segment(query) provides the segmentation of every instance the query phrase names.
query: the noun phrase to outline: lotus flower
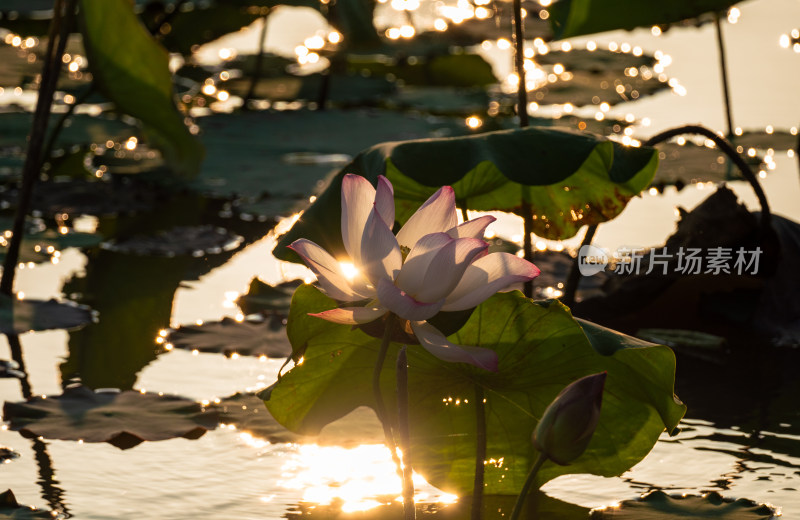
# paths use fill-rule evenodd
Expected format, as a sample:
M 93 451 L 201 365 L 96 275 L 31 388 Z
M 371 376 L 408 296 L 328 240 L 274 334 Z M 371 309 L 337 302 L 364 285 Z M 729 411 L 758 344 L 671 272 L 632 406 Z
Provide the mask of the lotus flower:
M 379 176 L 376 190 L 364 177 L 348 174 L 343 178 L 341 228 L 345 248 L 354 269 L 347 273 L 340 262 L 315 243 L 305 239 L 296 240 L 289 247 L 298 253 L 315 274 L 322 289 L 334 300 L 353 303 L 366 301 L 365 305 L 340 307 L 312 315 L 339 324 L 367 324 L 390 312 L 409 322 L 410 327 L 421 346 L 440 359 L 450 362 L 464 362 L 493 371 L 497 371 L 497 356 L 493 350 L 453 344 L 438 330 L 426 321 L 441 311 L 460 311 L 475 307 L 496 292 L 513 284 L 530 280 L 539 274 L 539 269 L 527 261 L 508 253 L 488 253 L 488 245 L 482 238 L 486 227 L 496 219 L 487 215 L 458 225 L 454 191 L 450 186 L 442 187 L 415 212 L 395 236 L 392 231 L 395 210 L 392 185 L 385 177 Z

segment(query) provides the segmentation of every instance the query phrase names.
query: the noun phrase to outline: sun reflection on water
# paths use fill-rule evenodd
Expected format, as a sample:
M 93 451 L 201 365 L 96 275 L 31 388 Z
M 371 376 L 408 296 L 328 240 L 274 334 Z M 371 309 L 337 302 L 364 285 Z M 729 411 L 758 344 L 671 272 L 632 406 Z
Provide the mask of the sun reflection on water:
M 345 513 L 359 512 L 394 503 L 401 503 L 402 483 L 387 448 L 379 444 L 364 444 L 350 448 L 335 446 L 321 446 L 314 444 L 290 444 L 280 446 L 285 449 L 277 487 L 299 494 L 303 503 L 325 506 L 335 505 Z M 451 504 L 457 502 L 458 496 L 445 493 L 429 485 L 421 475 L 415 473 L 413 477 L 416 492 L 415 501 L 423 503 Z M 246 444 L 263 450 L 269 443 L 243 432 L 239 438 Z

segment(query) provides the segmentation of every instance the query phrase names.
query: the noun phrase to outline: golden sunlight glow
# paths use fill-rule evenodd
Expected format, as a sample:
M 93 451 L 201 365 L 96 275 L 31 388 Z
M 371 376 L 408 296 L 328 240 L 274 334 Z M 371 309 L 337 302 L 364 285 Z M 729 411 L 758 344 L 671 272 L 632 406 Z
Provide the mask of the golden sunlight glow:
M 354 448 L 345 448 L 337 446 L 290 445 L 291 452 L 287 454 L 287 460 L 281 468 L 281 480 L 277 483 L 282 488 L 302 493 L 302 501 L 322 505 L 339 504 L 344 513 L 363 511 L 391 503 L 396 498 L 399 502 L 402 486 L 387 448 L 382 445 L 361 445 Z M 413 478 L 416 490 L 415 500 L 429 502 L 452 503 L 458 500 L 456 496 L 441 492 L 429 486 L 420 475 L 414 473 Z M 249 445 L 259 448 L 265 447 L 266 443 L 244 433 L 239 438 Z
M 472 129 L 476 129 L 482 126 L 483 122 L 479 117 L 475 116 L 471 116 L 466 119 L 466 125 L 470 128 Z
M 359 271 L 353 263 L 340 261 L 339 263 L 346 278 L 351 281 L 358 275 Z

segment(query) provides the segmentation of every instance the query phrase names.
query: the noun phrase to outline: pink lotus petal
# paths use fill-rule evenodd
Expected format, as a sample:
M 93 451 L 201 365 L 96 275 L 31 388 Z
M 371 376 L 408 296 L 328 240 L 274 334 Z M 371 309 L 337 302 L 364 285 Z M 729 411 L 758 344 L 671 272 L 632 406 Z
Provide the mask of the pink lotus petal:
M 365 307 L 345 307 L 332 309 L 318 313 L 309 313 L 309 315 L 340 324 L 352 325 L 368 323 L 379 318 L 387 312 L 386 308 L 379 305 L 369 305 Z
M 449 243 L 455 240 L 446 233 L 431 233 L 420 238 L 408 254 L 396 279 L 396 285 L 409 294 L 415 295 L 422 290 L 425 276 L 429 266 L 440 249 Z
M 419 302 L 394 285 L 392 282 L 382 278 L 378 283 L 377 289 L 378 297 L 380 304 L 384 306 L 397 315 L 404 319 L 415 321 L 424 320 L 432 317 L 440 311 L 445 299 L 432 303 L 425 303 Z
M 394 195 L 392 185 L 388 179 L 381 175 L 378 179 L 375 198 L 375 206 L 389 229 L 394 226 L 395 214 Z
M 361 258 L 362 262 L 358 267 L 363 270 L 367 278 L 375 285 L 380 280 L 386 279 L 393 282 L 399 272 L 403 263 L 401 251 L 394 235 L 383 220 L 377 209 L 376 207 L 371 212 L 367 221 L 362 240 Z
M 299 254 L 306 264 L 315 274 L 320 285 L 327 295 L 334 299 L 341 301 L 355 301 L 373 297 L 375 293 L 374 289 L 370 291 L 363 283 L 353 284 L 344 274 L 338 261 L 320 246 L 313 242 L 306 239 L 298 239 L 288 247 Z
M 466 269 L 457 287 L 450 293 L 442 310 L 449 311 L 463 310 L 475 307 L 495 293 L 515 283 L 527 281 L 532 279 L 539 275 L 540 271 L 535 265 L 514 255 L 507 253 L 493 253 L 476 260 Z
M 341 201 L 341 224 L 343 244 L 347 252 L 357 266 L 361 263 L 361 249 L 362 239 L 367 220 L 374 206 L 376 194 L 375 188 L 363 177 L 347 173 L 342 180 Z
M 411 328 L 423 348 L 439 359 L 449 362 L 461 362 L 470 364 L 497 373 L 498 359 L 496 352 L 482 347 L 462 346 L 449 342 L 445 336 L 434 327 L 426 322 L 415 322 L 411 321 Z
M 457 225 L 457 219 L 454 190 L 449 186 L 444 186 L 428 199 L 409 219 L 397 234 L 398 243 L 402 246 L 411 248 L 425 235 L 438 232 L 446 232 Z
M 487 226 L 497 219 L 489 214 L 478 218 L 467 221 L 447 231 L 448 234 L 454 238 L 475 238 L 482 239 Z
M 477 256 L 485 252 L 488 248 L 488 244 L 482 240 L 471 238 L 461 238 L 452 241 L 441 248 L 435 255 L 429 265 L 422 282 L 421 290 L 414 295 L 417 300 L 425 302 L 438 301 L 448 296 L 458 285 L 465 271 Z

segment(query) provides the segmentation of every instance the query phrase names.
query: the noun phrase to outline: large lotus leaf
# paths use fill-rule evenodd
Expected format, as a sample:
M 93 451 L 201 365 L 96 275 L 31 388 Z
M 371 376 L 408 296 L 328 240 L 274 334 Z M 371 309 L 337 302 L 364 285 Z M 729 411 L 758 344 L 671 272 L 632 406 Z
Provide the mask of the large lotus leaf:
M 636 56 L 632 54 L 598 49 L 594 51 L 581 49 L 568 51 L 553 51 L 543 55 L 537 55 L 534 59 L 538 64 L 547 66 L 545 70 L 549 74 L 553 74 L 552 65 L 561 64 L 565 71 L 554 75 L 555 82 L 547 81 L 529 92 L 529 100 L 542 104 L 598 105 L 604 102 L 612 105 L 637 99 L 669 88 L 668 84 L 650 69 L 655 62 L 654 58 L 646 55 Z
M 92 322 L 93 314 L 91 310 L 84 306 L 80 306 L 69 302 L 59 302 L 55 300 L 44 301 L 12 298 L 5 295 L 0 295 L 0 334 L 18 334 L 30 331 L 38 331 L 54 329 L 73 329 Z
M 254 201 L 267 199 L 274 202 L 270 216 L 280 214 L 287 215 L 305 205 L 310 194 L 324 184 L 324 180 L 333 168 L 340 164 L 342 153 L 352 156 L 360 151 L 379 142 L 426 137 L 434 135 L 456 135 L 466 133 L 466 129 L 458 120 L 431 120 L 386 111 L 338 110 L 313 111 L 302 110 L 213 115 L 197 119 L 203 131 L 202 139 L 208 150 L 201 174 L 191 185 L 199 191 L 221 197 L 244 196 Z M 300 155 L 307 157 L 312 153 L 331 158 L 333 162 L 297 160 Z
M 655 25 L 671 24 L 709 12 L 724 11 L 739 0 L 696 0 L 689 2 L 682 0 L 666 0 L 659 2 L 643 2 L 636 0 L 563 0 L 553 3 L 548 9 L 551 24 L 557 40 L 582 35 L 620 29 L 630 30 L 639 27 L 649 27 Z
M 362 152 L 334 178 L 326 190 L 278 243 L 274 253 L 281 259 L 293 258 L 284 249 L 294 240 L 303 237 L 314 241 L 335 254 L 343 250 L 339 229 L 341 179 L 347 173 L 358 173 L 375 183 L 378 175 L 385 175 L 393 183 L 397 220 L 403 224 L 422 203 L 442 185 L 453 185 L 458 205 L 475 210 L 520 211 L 524 200 L 529 203 L 533 211 L 533 233 L 553 240 L 573 237 L 581 227 L 610 220 L 620 214 L 630 199 L 651 183 L 658 161 L 655 149 L 626 147 L 595 135 L 562 130 L 529 127 L 523 129 L 489 132 L 473 136 L 445 139 L 432 139 L 381 144 Z
M 53 512 L 39 509 L 28 506 L 19 505 L 11 489 L 8 489 L 0 494 L 0 520 L 30 520 L 41 519 L 52 520 L 58 516 Z
M 615 506 L 593 510 L 589 516 L 593 519 L 641 520 L 670 520 L 678 518 L 683 519 L 757 520 L 767 520 L 778 517 L 777 512 L 769 506 L 746 499 L 727 499 L 715 492 L 708 493 L 704 495 L 672 496 L 662 491 L 654 491 L 638 499 L 624 501 Z
M 181 397 L 134 391 L 103 391 L 97 392 L 80 385 L 66 388 L 60 396 L 37 396 L 20 403 L 6 402 L 3 407 L 3 419 L 10 422 L 10 429 L 18 431 L 24 436 L 90 442 L 107 442 L 121 449 L 129 449 L 145 441 L 158 441 L 180 437 L 195 439 L 218 426 L 219 418 L 217 412 L 204 410 L 200 404 Z
M 674 429 L 686 409 L 673 395 L 675 359 L 668 347 L 652 345 L 593 325 L 581 327 L 558 301 L 534 302 L 514 292 L 497 294 L 478 307 L 461 330 L 449 338 L 456 343 L 491 348 L 499 354 L 499 371 L 493 374 L 468 365 L 443 363 L 417 346 L 408 350 L 412 464 L 431 484 L 462 495 L 472 491 L 475 447 L 476 388 L 481 388 L 486 401 L 487 458 L 504 462 L 486 465 L 486 494 L 518 494 L 537 454 L 529 439 L 545 407 L 565 385 L 587 374 L 606 371 L 608 375 L 600 423 L 586 452 L 570 466 L 544 465 L 539 475 L 539 483 L 567 473 L 591 473 L 616 476 L 634 465 L 648 453 L 664 429 Z M 306 314 L 336 307 L 336 303 L 311 286 L 303 286 L 296 291 L 287 331 L 295 349 L 304 348 L 303 360 L 263 394 L 274 417 L 291 430 L 309 434 L 317 433 L 323 426 L 361 405 L 374 406 L 370 380 L 380 340 L 347 326 L 333 324 Z M 386 363 L 381 377 L 386 404 L 393 408 L 395 383 L 393 362 Z M 394 360 L 400 345 L 392 344 L 387 359 Z
M 174 104 L 172 82 L 168 64 L 168 54 L 151 36 L 136 16 L 129 2 L 125 0 L 81 0 L 79 14 L 84 43 L 94 81 L 100 90 L 112 101 L 119 110 L 142 121 L 151 140 L 160 147 L 176 172 L 183 177 L 192 177 L 198 172 L 204 153 L 199 141 L 190 133 Z
M 182 326 L 169 335 L 168 340 L 171 345 L 178 348 L 231 355 L 265 356 L 273 358 L 282 358 L 291 355 L 291 348 L 280 318 L 239 321 L 229 318 L 225 318 L 218 322 L 208 322 L 201 325 L 194 325 Z
M 279 284 L 275 286 L 265 283 L 257 278 L 252 278 L 247 294 L 241 296 L 236 302 L 246 316 L 247 315 L 258 313 L 288 313 L 292 297 L 297 287 L 302 284 L 302 280 L 295 280 Z

